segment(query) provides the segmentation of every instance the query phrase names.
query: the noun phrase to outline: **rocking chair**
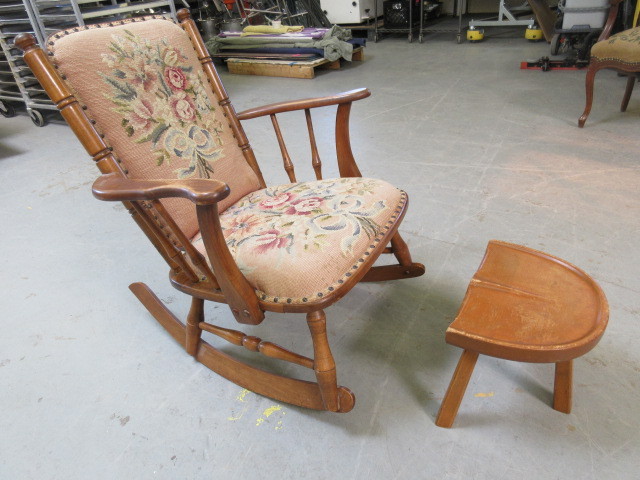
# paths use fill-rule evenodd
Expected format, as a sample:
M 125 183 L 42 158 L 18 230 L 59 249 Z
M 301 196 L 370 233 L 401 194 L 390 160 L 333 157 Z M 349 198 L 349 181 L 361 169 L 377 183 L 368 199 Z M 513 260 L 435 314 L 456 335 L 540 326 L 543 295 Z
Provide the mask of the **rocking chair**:
M 348 126 L 351 103 L 371 94 L 364 88 L 329 97 L 279 103 L 235 113 L 188 10 L 178 12 L 179 24 L 162 16 L 151 16 L 69 29 L 50 36 L 46 54 L 29 34 L 16 39 L 24 58 L 102 173 L 93 186 L 94 196 L 101 200 L 122 202 L 169 266 L 171 285 L 192 298 L 186 324 L 179 321 L 144 283 L 133 283 L 130 289 L 158 322 L 196 359 L 222 376 L 251 391 L 283 402 L 314 409 L 348 413 L 356 400 L 349 389 L 337 385 L 335 364 L 328 343 L 324 310 L 347 294 L 359 282 L 416 277 L 424 274 L 424 265 L 413 263 L 408 249 L 397 230 L 407 208 L 407 195 L 384 181 L 362 178 L 351 151 Z M 305 313 L 313 342 L 313 359 L 253 336 L 204 322 L 204 300 L 227 303 L 238 323 L 261 324 L 267 311 Z M 291 184 L 267 187 L 240 122 L 264 116 L 270 116 Z M 315 182 L 298 182 L 277 121 L 277 114 L 303 109 L 310 139 Z M 235 359 L 200 339 L 203 330 L 254 352 L 315 370 L 317 383 L 275 375 Z M 310 109 L 337 104 L 336 147 L 340 178 L 323 180 Z M 372 266 L 382 253 L 395 255 L 398 265 Z

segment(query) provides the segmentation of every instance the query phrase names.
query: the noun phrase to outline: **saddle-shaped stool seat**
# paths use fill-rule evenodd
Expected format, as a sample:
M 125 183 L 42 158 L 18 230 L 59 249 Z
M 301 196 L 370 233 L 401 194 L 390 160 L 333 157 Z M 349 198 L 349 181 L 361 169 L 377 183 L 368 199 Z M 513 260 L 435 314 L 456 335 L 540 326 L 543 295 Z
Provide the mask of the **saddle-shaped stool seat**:
M 492 240 L 488 245 L 483 261 L 471 281 L 457 317 L 447 329 L 445 338 L 448 343 L 464 349 L 438 414 L 436 425 L 447 428 L 452 426 L 479 354 L 521 362 L 556 363 L 553 408 L 570 414 L 572 399 L 572 360 L 590 351 L 597 343 L 603 334 L 608 321 L 608 303 L 599 285 L 583 271 L 559 258 L 525 247 Z

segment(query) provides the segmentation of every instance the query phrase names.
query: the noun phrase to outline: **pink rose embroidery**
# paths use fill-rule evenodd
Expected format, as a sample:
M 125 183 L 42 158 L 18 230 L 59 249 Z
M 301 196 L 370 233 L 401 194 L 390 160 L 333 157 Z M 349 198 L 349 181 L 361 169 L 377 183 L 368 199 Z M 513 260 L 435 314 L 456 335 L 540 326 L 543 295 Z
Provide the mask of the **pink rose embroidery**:
M 290 202 L 294 195 L 291 193 L 282 193 L 273 197 L 267 198 L 269 199 L 264 200 L 259 204 L 261 208 L 266 209 L 276 209 Z
M 170 103 L 173 112 L 176 117 L 181 120 L 185 122 L 191 122 L 195 120 L 196 114 L 196 108 L 193 101 L 190 97 L 183 93 L 181 95 L 179 94 L 171 98 Z
M 169 87 L 174 91 L 180 91 L 184 90 L 187 86 L 187 78 L 184 73 L 180 68 L 172 67 L 167 67 L 164 73 L 164 77 Z
M 323 199 L 319 197 L 307 197 L 292 202 L 290 207 L 286 209 L 284 213 L 290 215 L 307 215 L 311 214 L 315 210 L 316 210 L 322 205 Z
M 288 248 L 292 243 L 292 235 L 283 235 L 278 230 L 272 229 L 264 232 L 259 236 L 255 240 L 256 245 L 255 249 L 257 253 L 265 253 L 272 249 Z

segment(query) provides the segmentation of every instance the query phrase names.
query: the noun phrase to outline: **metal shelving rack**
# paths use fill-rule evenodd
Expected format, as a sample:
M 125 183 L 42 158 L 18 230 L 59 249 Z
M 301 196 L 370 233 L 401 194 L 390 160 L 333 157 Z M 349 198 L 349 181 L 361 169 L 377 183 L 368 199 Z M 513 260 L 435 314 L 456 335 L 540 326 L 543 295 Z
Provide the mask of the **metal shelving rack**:
M 61 29 L 119 19 L 139 13 L 145 14 L 150 12 L 169 14 L 175 19 L 176 15 L 174 0 L 110 0 L 106 1 L 80 0 L 55 1 L 50 0 L 0 0 L 0 44 L 2 51 L 0 58 L 0 114 L 11 117 L 14 112 L 12 102 L 20 101 L 25 104 L 28 113 L 36 126 L 43 126 L 46 122 L 41 110 L 57 110 L 28 68 L 21 59 L 21 52 L 13 46 L 13 39 L 20 33 L 28 32 L 35 35 L 40 45 L 44 45 L 49 35 Z
M 0 0 L 0 114 L 6 117 L 12 117 L 15 113 L 14 103 L 24 103 L 29 89 L 37 86 L 37 82 L 22 60 L 19 50 L 12 45 L 14 37 L 23 32 L 34 32 L 21 0 Z

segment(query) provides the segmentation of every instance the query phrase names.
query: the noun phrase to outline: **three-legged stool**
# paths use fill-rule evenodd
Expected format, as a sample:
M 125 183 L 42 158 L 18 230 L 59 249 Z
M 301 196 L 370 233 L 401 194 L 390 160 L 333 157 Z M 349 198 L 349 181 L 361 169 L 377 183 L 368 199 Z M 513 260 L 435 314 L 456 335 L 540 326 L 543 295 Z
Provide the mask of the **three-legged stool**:
M 471 281 L 458 315 L 446 331 L 446 342 L 464 349 L 436 419 L 437 426 L 448 428 L 452 426 L 479 354 L 522 362 L 555 363 L 555 376 L 553 409 L 570 414 L 572 401 L 572 361 L 592 349 L 604 333 L 608 320 L 608 304 L 604 294 L 596 282 L 580 269 L 556 257 L 521 246 L 491 240 L 488 245 L 483 261 Z

